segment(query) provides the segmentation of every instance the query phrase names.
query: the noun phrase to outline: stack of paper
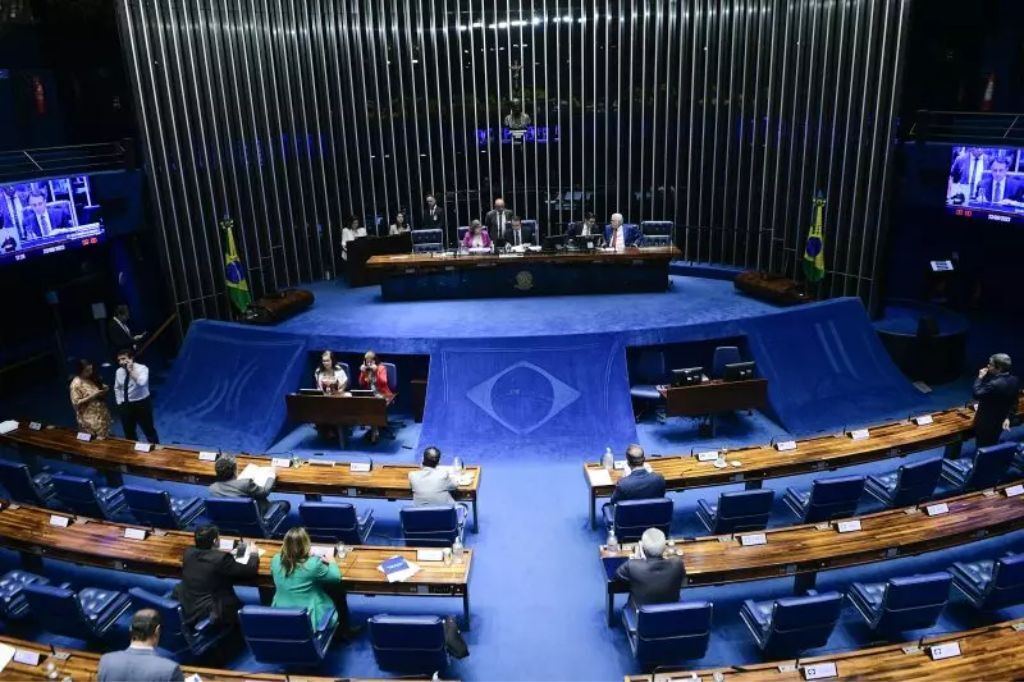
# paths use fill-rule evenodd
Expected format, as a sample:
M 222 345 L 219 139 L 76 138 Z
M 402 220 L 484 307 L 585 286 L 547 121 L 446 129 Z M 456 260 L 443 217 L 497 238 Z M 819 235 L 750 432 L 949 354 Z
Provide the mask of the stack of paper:
M 407 561 L 402 555 L 397 555 L 386 560 L 378 566 L 378 570 L 384 573 L 389 583 L 400 582 L 404 582 L 419 572 L 420 568 L 417 564 Z
M 16 649 L 9 645 L 0 643 L 0 672 L 2 672 L 14 657 Z
M 474 478 L 473 473 L 469 472 L 465 472 L 459 476 L 457 481 L 460 486 L 467 486 L 472 484 Z
M 265 487 L 268 481 L 275 477 L 275 471 L 273 467 L 262 467 L 250 463 L 237 478 L 251 480 L 257 485 L 261 487 Z
M 603 468 L 590 471 L 590 479 L 593 486 L 607 486 L 612 485 L 612 481 L 610 473 L 606 469 Z
M 19 425 L 17 421 L 13 420 L 6 420 L 0 423 L 0 434 L 4 434 L 12 432 L 18 429 Z

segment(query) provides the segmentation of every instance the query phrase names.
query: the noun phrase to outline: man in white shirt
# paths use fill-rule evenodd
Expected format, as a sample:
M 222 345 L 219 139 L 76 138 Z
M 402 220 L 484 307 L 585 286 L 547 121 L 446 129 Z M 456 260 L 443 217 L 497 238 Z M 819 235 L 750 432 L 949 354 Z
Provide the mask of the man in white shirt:
M 438 448 L 431 446 L 424 450 L 422 458 L 422 468 L 416 471 L 412 471 L 408 475 L 413 494 L 413 506 L 442 505 L 451 505 L 455 503 L 451 493 L 458 488 L 458 483 L 455 477 L 451 476 L 448 471 L 437 469 L 441 459 L 441 453 Z
M 119 408 L 125 437 L 130 440 L 137 440 L 137 427 L 141 427 L 148 442 L 154 444 L 159 443 L 158 435 L 154 425 L 152 405 L 149 389 L 149 368 L 134 361 L 134 352 L 129 349 L 123 349 L 117 353 L 118 368 L 115 374 L 114 391 L 115 401 Z

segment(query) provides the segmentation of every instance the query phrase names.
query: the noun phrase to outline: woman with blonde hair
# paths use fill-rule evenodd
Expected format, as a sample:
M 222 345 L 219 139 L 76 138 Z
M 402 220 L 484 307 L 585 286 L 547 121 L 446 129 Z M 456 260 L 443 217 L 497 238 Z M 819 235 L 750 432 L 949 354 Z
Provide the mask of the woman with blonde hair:
M 285 608 L 304 608 L 308 610 L 314 629 L 321 622 L 324 615 L 333 606 L 337 610 L 330 620 L 331 627 L 340 622 L 342 632 L 348 634 L 347 627 L 348 611 L 344 593 L 341 587 L 342 575 L 335 560 L 321 558 L 310 553 L 311 541 L 304 527 L 299 526 L 291 529 L 285 535 L 280 553 L 274 556 L 271 563 L 271 571 L 275 586 L 275 594 L 271 606 Z

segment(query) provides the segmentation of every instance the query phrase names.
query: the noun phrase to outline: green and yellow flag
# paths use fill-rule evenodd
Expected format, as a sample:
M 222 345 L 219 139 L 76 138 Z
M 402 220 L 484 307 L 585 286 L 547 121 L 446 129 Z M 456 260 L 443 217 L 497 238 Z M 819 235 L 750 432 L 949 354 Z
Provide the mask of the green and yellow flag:
M 803 268 L 807 280 L 811 282 L 819 282 L 825 276 L 824 239 L 823 225 L 824 221 L 824 212 L 826 201 L 825 197 L 819 193 L 813 200 L 813 219 L 807 238 L 803 260 Z
M 225 235 L 225 278 L 228 294 L 231 301 L 240 312 L 245 312 L 251 302 L 251 297 L 247 283 L 245 269 L 238 255 L 233 234 L 233 220 L 227 219 L 220 222 L 220 226 Z

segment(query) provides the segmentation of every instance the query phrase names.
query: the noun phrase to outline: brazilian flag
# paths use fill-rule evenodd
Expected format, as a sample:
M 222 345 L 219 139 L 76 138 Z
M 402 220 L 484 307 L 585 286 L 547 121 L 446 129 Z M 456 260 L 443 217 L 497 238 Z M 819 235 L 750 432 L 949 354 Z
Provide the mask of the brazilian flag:
M 807 238 L 803 260 L 803 268 L 807 280 L 811 282 L 818 282 L 822 280 L 825 274 L 823 218 L 826 201 L 823 195 L 819 193 L 813 201 L 813 219 Z
M 233 220 L 228 219 L 221 221 L 220 225 L 225 235 L 225 281 L 230 300 L 240 312 L 245 312 L 251 302 L 251 297 L 247 283 L 245 269 L 238 255 L 233 234 Z

